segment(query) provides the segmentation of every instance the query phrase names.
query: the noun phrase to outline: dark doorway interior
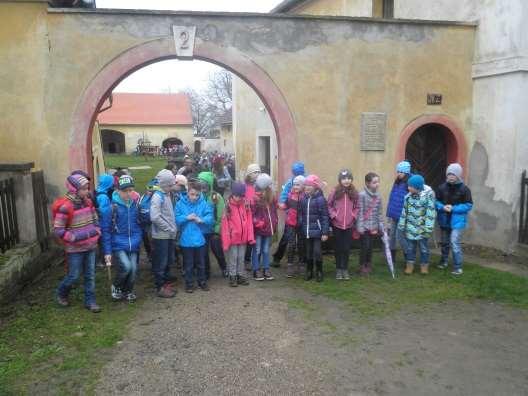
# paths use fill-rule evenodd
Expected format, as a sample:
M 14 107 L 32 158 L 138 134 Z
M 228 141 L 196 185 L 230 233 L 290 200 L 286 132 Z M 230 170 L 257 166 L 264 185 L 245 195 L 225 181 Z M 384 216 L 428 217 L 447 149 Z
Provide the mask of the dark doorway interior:
M 121 132 L 113 130 L 103 129 L 101 132 L 101 136 L 103 151 L 105 153 L 125 153 L 125 135 Z
M 271 174 L 271 140 L 269 136 L 259 136 L 258 140 L 259 160 L 261 169 L 263 173 Z
M 201 141 L 198 140 L 194 142 L 194 152 L 197 153 L 201 153 Z
M 424 176 L 426 183 L 434 189 L 445 180 L 445 170 L 447 166 L 447 159 L 449 136 L 451 132 L 444 126 L 437 124 L 427 124 L 422 126 L 415 131 L 407 142 L 405 155 L 407 160 L 411 163 L 413 173 L 418 173 Z
M 162 145 L 164 148 L 168 148 L 172 146 L 183 146 L 183 142 L 180 139 L 172 137 L 173 138 L 168 138 L 163 141 Z

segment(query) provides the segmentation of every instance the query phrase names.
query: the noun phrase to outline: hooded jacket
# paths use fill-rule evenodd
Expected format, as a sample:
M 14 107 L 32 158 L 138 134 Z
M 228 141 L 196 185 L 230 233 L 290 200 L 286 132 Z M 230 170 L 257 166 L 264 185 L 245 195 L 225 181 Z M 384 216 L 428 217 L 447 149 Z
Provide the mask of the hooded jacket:
M 102 238 L 101 240 L 104 255 L 110 254 L 114 251 L 139 252 L 142 240 L 142 229 L 139 223 L 138 214 L 139 216 L 139 194 L 134 192 L 132 198 L 129 202 L 124 202 L 117 191 L 114 191 L 112 198 L 112 204 L 109 211 L 105 212 L 101 219 Z
M 113 190 L 114 184 L 114 177 L 108 174 L 103 174 L 99 176 L 98 185 L 95 192 L 95 199 L 98 212 L 99 216 L 102 217 L 106 211 L 110 210 L 111 204 L 111 195 L 108 193 Z
M 191 202 L 187 194 L 183 194 L 176 205 L 176 213 L 175 218 L 180 231 L 180 246 L 185 247 L 192 248 L 204 246 L 206 242 L 204 235 L 209 228 L 214 224 L 213 212 L 210 204 L 207 203 L 203 195 L 201 193 L 195 202 Z M 202 223 L 198 223 L 192 220 L 187 219 L 188 215 L 195 213 L 202 221 Z
M 408 192 L 408 186 L 406 180 L 399 180 L 393 184 L 389 197 L 386 214 L 387 217 L 396 221 L 398 221 L 400 217 L 403 207 L 404 199 Z M 409 175 L 409 177 L 413 175 Z
M 226 251 L 233 245 L 255 244 L 252 212 L 249 203 L 244 199 L 242 199 L 237 202 L 231 198 L 227 201 L 227 207 L 222 218 L 221 229 L 222 246 L 224 251 Z
M 436 200 L 435 205 L 438 215 L 438 223 L 441 228 L 462 229 L 466 228 L 467 222 L 467 215 L 473 206 L 471 191 L 463 182 L 452 184 L 447 182 L 440 185 L 436 191 Z M 448 213 L 444 211 L 444 205 L 452 205 L 452 211 Z
M 332 226 L 343 230 L 349 229 L 353 227 L 356 221 L 359 209 L 358 202 L 358 196 L 356 195 L 353 200 L 347 194 L 343 194 L 339 199 L 335 199 L 336 191 L 334 188 L 328 198 L 328 211 L 332 224 Z
M 360 234 L 373 231 L 383 231 L 382 204 L 382 199 L 378 192 L 374 193 L 366 188 L 359 193 L 358 202 L 359 200 L 359 210 L 357 220 L 357 229 Z
M 259 202 L 259 197 L 255 196 L 251 205 L 252 210 L 254 233 L 255 235 L 264 236 L 270 236 L 274 235 L 277 230 L 278 221 L 277 208 L 277 202 L 274 197 L 271 204 L 263 204 Z
M 298 211 L 298 225 L 304 238 L 321 238 L 321 236 L 329 234 L 329 219 L 327 202 L 321 190 L 317 189 L 313 195 L 305 194 L 300 201 Z
M 213 211 L 214 220 L 214 224 L 210 228 L 206 230 L 206 234 L 214 233 L 219 234 L 223 214 L 225 207 L 225 201 L 221 194 L 213 190 L 214 180 L 214 174 L 209 171 L 205 172 L 202 172 L 198 175 L 198 179 L 205 182 L 209 184 L 209 192 L 206 197 L 207 201 L 211 206 Z
M 150 216 L 152 224 L 151 228 L 152 232 L 152 238 L 157 239 L 175 239 L 177 230 L 175 221 L 173 205 L 170 194 L 160 190 L 159 192 L 152 195 L 150 206 Z
M 408 193 L 405 198 L 402 213 L 398 225 L 398 229 L 404 233 L 405 238 L 412 240 L 428 239 L 431 235 L 433 231 L 436 216 L 435 205 L 435 198 L 434 193 L 429 186 L 425 186 L 424 190 L 417 194 Z

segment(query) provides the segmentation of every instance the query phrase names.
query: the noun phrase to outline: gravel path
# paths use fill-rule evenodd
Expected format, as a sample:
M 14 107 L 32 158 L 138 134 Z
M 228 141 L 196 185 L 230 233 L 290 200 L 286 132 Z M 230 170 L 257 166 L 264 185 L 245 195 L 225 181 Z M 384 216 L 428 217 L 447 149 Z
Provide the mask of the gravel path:
M 247 287 L 229 288 L 224 280 L 214 278 L 209 292 L 197 291 L 193 294 L 179 293 L 175 299 L 163 300 L 148 294 L 141 313 L 130 328 L 129 334 L 116 350 L 112 362 L 104 367 L 96 392 L 101 395 L 116 394 L 130 395 L 175 394 L 206 395 L 282 395 L 305 394 L 338 395 L 527 395 L 528 383 L 528 344 L 524 341 L 528 330 L 528 316 L 526 312 L 486 302 L 442 304 L 410 311 L 364 323 L 337 303 L 292 287 L 284 279 L 271 282 L 253 283 Z M 291 301 L 300 301 L 310 309 L 292 308 Z

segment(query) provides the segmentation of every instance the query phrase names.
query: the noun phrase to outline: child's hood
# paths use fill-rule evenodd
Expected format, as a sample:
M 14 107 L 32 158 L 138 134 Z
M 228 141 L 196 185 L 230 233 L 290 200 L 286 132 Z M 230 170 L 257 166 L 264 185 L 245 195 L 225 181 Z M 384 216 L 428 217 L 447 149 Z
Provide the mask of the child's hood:
M 200 172 L 198 176 L 198 179 L 207 183 L 208 183 L 209 187 L 209 192 L 211 193 L 213 190 L 214 175 L 213 173 L 209 171 L 204 171 L 206 172 Z
M 180 202 L 187 207 L 192 208 L 196 207 L 202 204 L 205 200 L 204 195 L 200 194 L 196 200 L 197 201 L 192 202 L 189 198 L 187 194 L 182 194 L 179 201 L 177 202 Z
M 133 201 L 137 201 L 139 198 L 139 194 L 135 191 L 132 192 L 131 196 L 131 200 L 127 203 L 122 199 L 118 192 L 119 191 L 114 191 L 112 195 L 112 203 L 113 203 L 127 207 L 130 206 Z
M 96 189 L 96 192 L 101 193 L 106 193 L 113 187 L 114 183 L 114 177 L 108 174 L 103 174 L 99 176 L 99 178 L 98 185 Z

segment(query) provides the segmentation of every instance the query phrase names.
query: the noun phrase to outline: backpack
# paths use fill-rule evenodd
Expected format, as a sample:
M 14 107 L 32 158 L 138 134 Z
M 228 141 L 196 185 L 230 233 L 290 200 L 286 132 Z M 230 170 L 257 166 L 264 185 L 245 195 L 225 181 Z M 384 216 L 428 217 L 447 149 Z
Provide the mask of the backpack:
M 165 198 L 165 194 L 164 194 L 159 191 L 154 191 L 152 195 L 145 194 L 140 198 L 138 206 L 138 218 L 139 224 L 143 226 L 147 226 L 151 225 L 150 212 L 151 201 L 154 194 L 159 193 L 161 197 L 161 202 L 163 203 Z
M 111 189 L 107 192 L 96 192 L 96 193 L 93 199 L 93 204 L 96 210 L 99 210 L 99 204 L 98 199 L 97 199 L 99 195 L 107 195 L 111 203 L 112 199 L 112 197 L 113 189 Z

